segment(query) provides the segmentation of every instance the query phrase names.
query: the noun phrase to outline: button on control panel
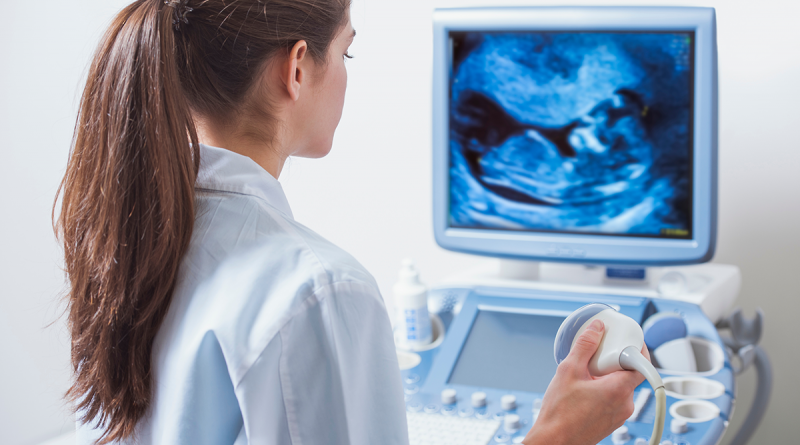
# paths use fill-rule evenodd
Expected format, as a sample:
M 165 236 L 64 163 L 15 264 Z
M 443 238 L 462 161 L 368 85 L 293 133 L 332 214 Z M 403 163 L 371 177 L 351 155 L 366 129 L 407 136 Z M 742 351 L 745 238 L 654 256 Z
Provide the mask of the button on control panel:
M 487 394 L 484 392 L 474 392 L 471 397 L 472 407 L 478 408 L 486 406 L 487 398 Z
M 501 409 L 508 411 L 516 409 L 516 396 L 509 394 L 502 396 L 501 401 Z
M 686 421 L 682 419 L 673 418 L 670 424 L 670 429 L 672 433 L 677 434 L 682 434 L 688 432 L 688 426 Z
M 508 432 L 512 433 L 518 431 L 521 427 L 521 420 L 519 415 L 515 414 L 509 414 L 504 417 L 504 429 Z
M 622 426 L 615 430 L 612 434 L 612 441 L 616 443 L 624 443 L 630 440 L 630 437 L 628 429 L 626 426 Z
M 457 393 L 455 389 L 444 389 L 441 393 L 441 403 L 445 405 L 451 405 L 456 403 L 456 397 Z

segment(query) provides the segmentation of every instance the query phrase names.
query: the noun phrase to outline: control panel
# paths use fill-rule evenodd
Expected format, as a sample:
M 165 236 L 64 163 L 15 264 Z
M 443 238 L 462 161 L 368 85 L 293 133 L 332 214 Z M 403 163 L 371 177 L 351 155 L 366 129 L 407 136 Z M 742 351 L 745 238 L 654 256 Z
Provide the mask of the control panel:
M 411 352 L 419 356 L 418 364 L 402 371 L 411 445 L 468 444 L 482 445 L 520 443 L 536 421 L 545 391 L 557 368 L 553 355 L 553 342 L 559 326 L 566 316 L 583 305 L 594 302 L 609 304 L 642 324 L 648 317 L 661 312 L 674 312 L 686 321 L 687 335 L 696 364 L 696 372 L 684 372 L 667 369 L 658 369 L 666 383 L 668 411 L 662 443 L 666 445 L 711 445 L 717 443 L 726 429 L 734 400 L 734 374 L 716 329 L 698 306 L 686 302 L 625 296 L 577 294 L 501 288 L 445 288 L 432 291 L 446 293 L 438 298 L 458 302 L 448 306 L 449 313 L 439 313 L 446 327 L 444 336 L 433 349 Z M 645 444 L 649 441 L 655 415 L 654 399 L 651 387 L 645 381 L 634 393 L 634 413 L 625 425 L 599 443 L 606 445 Z

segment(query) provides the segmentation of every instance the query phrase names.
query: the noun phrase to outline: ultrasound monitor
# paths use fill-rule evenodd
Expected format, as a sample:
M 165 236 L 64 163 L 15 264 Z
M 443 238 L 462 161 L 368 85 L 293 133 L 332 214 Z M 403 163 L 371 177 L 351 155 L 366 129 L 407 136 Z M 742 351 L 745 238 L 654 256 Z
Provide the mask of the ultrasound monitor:
M 434 20 L 433 139 L 434 165 L 434 234 L 440 246 L 454 251 L 530 260 L 632 265 L 688 264 L 707 261 L 713 256 L 716 238 L 717 192 L 717 92 L 715 10 L 710 8 L 597 7 L 534 7 L 526 8 L 481 8 L 436 10 Z

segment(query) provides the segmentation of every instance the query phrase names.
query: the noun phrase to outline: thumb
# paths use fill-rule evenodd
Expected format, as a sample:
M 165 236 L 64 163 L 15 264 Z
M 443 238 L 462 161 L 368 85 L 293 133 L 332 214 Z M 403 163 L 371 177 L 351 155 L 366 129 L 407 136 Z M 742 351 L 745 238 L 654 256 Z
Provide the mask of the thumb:
M 603 337 L 604 331 L 604 325 L 602 321 L 595 319 L 578 338 L 571 350 L 569 354 L 582 370 L 587 367 L 590 360 L 596 351 Z

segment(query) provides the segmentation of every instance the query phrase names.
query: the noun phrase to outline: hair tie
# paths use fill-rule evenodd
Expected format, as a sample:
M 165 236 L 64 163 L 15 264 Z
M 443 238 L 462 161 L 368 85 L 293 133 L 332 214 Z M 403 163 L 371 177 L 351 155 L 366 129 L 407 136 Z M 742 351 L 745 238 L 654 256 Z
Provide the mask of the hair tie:
M 193 8 L 188 6 L 188 0 L 164 0 L 165 4 L 173 9 L 173 19 L 172 21 L 175 31 L 180 31 L 180 23 L 188 24 L 188 20 L 186 16 L 188 13 L 193 11 Z

